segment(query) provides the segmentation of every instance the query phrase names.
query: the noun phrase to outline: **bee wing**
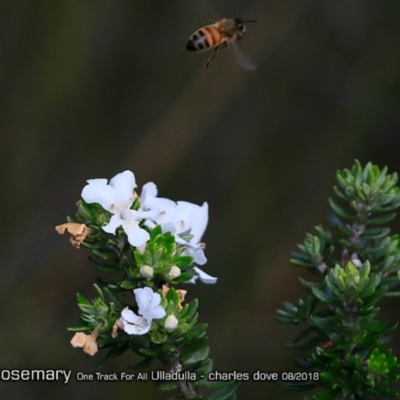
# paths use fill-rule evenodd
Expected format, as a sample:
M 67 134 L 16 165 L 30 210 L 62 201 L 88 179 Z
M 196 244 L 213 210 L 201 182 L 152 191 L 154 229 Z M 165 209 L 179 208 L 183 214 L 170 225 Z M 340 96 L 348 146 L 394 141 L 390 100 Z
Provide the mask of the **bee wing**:
M 232 41 L 228 41 L 228 47 L 232 52 L 235 58 L 236 63 L 243 68 L 247 70 L 255 70 L 257 69 L 257 65 L 249 55 L 241 50 L 239 48 L 236 43 L 236 42 Z

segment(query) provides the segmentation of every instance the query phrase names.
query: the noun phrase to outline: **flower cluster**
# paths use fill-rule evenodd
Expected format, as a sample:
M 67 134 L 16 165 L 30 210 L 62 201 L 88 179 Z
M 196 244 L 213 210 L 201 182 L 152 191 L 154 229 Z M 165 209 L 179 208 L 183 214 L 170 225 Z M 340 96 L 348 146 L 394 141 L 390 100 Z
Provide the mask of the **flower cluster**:
M 156 185 L 151 182 L 144 185 L 140 196 L 135 192 L 136 182 L 134 174 L 130 171 L 125 171 L 113 177 L 109 182 L 105 179 L 90 179 L 82 191 L 78 214 L 79 223 L 70 221 L 55 228 L 60 235 L 66 232 L 71 234 L 71 243 L 76 247 L 84 246 L 92 249 L 97 258 L 108 261 L 113 260 L 114 266 L 91 259 L 95 267 L 104 270 L 124 270 L 128 278 L 114 286 L 108 286 L 110 297 L 114 296 L 111 292 L 116 289 L 133 291 L 136 300 L 137 314 L 127 306 L 120 305 L 115 306 L 119 301 L 114 297 L 114 305 L 110 308 L 102 297 L 91 303 L 82 297 L 78 297 L 78 304 L 84 313 L 83 318 L 96 334 L 91 336 L 78 332 L 71 344 L 81 347 L 89 354 L 97 353 L 97 349 L 88 351 L 88 342 L 96 341 L 101 332 L 109 331 L 114 339 L 121 330 L 130 335 L 141 336 L 158 329 L 170 332 L 176 329 L 179 323 L 177 316 L 182 309 L 181 303 L 184 297 L 179 298 L 184 291 L 178 289 L 174 305 L 167 313 L 168 303 L 166 299 L 170 283 L 195 283 L 198 278 L 205 283 L 215 283 L 217 279 L 203 272 L 197 265 L 204 265 L 207 260 L 204 254 L 205 245 L 201 240 L 208 222 L 208 204 L 198 205 L 183 201 L 175 201 L 159 197 Z
M 204 254 L 204 243 L 200 242 L 208 222 L 208 204 L 206 203 L 200 206 L 184 201 L 175 202 L 165 198 L 159 198 L 156 185 L 151 182 L 144 185 L 140 199 L 141 208 L 133 211 L 132 206 L 137 195 L 134 191 L 136 183 L 134 174 L 130 171 L 125 171 L 112 178 L 108 184 L 106 179 L 90 179 L 82 191 L 82 199 L 88 204 L 97 203 L 105 210 L 112 214 L 111 218 L 107 224 L 101 227 L 106 233 L 115 234 L 117 228 L 121 227 L 127 236 L 130 245 L 143 250 L 150 237 L 149 231 L 159 224 L 162 228 L 162 233 L 171 232 L 175 237 L 175 242 L 185 247 L 183 254 L 193 257 L 193 261 L 199 265 L 204 265 L 207 260 Z M 196 274 L 190 282 L 195 282 L 198 278 L 205 283 L 212 284 L 218 279 L 205 273 L 199 267 L 193 267 Z M 145 227 L 141 227 L 142 220 Z

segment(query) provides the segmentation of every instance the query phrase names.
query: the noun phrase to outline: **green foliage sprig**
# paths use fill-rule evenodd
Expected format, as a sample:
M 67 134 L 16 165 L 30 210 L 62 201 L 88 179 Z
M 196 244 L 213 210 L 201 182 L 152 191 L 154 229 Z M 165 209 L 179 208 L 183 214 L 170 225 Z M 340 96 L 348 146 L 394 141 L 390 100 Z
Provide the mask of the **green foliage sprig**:
M 373 395 L 390 396 L 399 395 L 389 386 L 399 378 L 398 371 L 400 366 L 390 350 L 384 347 L 397 323 L 378 321 L 377 316 L 379 312 L 378 303 L 386 296 L 399 296 L 400 240 L 398 235 L 389 236 L 390 229 L 385 225 L 396 217 L 395 211 L 400 205 L 400 192 L 397 174 L 388 174 L 386 167 L 381 169 L 369 162 L 364 168 L 356 160 L 352 168 L 336 172 L 337 184 L 333 189 L 338 199 L 328 199 L 331 210 L 327 218 L 336 229 L 335 235 L 320 226 L 316 227 L 316 234 L 307 234 L 304 243 L 299 246 L 300 251 L 292 254 L 291 263 L 303 267 L 322 278 L 315 281 L 299 280 L 305 288 L 305 296 L 295 304 L 285 302 L 282 309 L 277 311 L 276 319 L 283 323 L 307 325 L 288 346 L 294 349 L 311 349 L 311 355 L 295 360 L 299 367 L 318 373 L 319 378 L 300 382 L 280 382 L 285 387 L 296 390 L 315 390 L 315 394 L 304 398 L 318 400 L 341 399 L 365 399 Z

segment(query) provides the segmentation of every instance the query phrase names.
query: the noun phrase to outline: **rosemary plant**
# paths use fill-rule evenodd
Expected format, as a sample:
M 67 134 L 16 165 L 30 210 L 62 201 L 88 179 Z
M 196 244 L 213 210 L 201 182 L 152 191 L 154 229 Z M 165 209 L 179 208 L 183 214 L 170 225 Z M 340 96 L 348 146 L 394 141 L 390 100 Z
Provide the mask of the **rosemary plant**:
M 94 355 L 101 349 L 108 350 L 99 365 L 128 351 L 137 355 L 135 364 L 128 367 L 130 380 L 152 379 L 160 391 L 174 391 L 176 399 L 202 399 L 205 391 L 209 399 L 235 399 L 238 383 L 234 381 L 215 382 L 208 378 L 214 364 L 209 357 L 208 340 L 206 334 L 207 323 L 198 323 L 198 300 L 184 303 L 187 290 L 177 289 L 178 285 L 199 280 L 205 283 L 215 283 L 217 279 L 203 272 L 198 266 L 206 263 L 204 252 L 205 245 L 200 240 L 208 222 L 208 206 L 206 202 L 201 206 L 182 201 L 177 202 L 157 196 L 157 189 L 153 182 L 144 185 L 140 198 L 134 191 L 136 184 L 133 172 L 126 171 L 117 175 L 107 183 L 107 179 L 91 179 L 83 189 L 75 220 L 68 218 L 68 223 L 55 227 L 59 233 L 70 232 L 70 240 L 75 247 L 84 247 L 91 250 L 90 263 L 98 270 L 109 274 L 110 279 L 98 278 L 94 287 L 97 295 L 90 300 L 77 293 L 77 304 L 81 311 L 80 326 L 68 329 L 77 332 L 71 342 L 74 347 L 81 347 L 86 354 Z M 166 366 L 162 371 L 153 371 L 148 375 L 142 372 L 148 369 L 156 359 Z M 128 374 L 124 372 L 120 379 L 128 378 Z
M 308 349 L 310 355 L 295 360 L 297 365 L 304 369 L 304 373 L 293 374 L 280 383 L 285 387 L 296 390 L 314 390 L 314 394 L 303 398 L 317 400 L 340 399 L 362 400 L 375 396 L 394 396 L 398 394 L 389 386 L 398 379 L 399 364 L 386 344 L 392 331 L 396 328 L 397 322 L 379 321 L 378 316 L 379 310 L 378 305 L 384 297 L 399 296 L 400 239 L 398 235 L 391 235 L 387 223 L 395 218 L 396 214 L 394 210 L 400 206 L 400 192 L 397 174 L 387 174 L 387 168 L 381 169 L 369 162 L 364 168 L 356 160 L 351 169 L 345 169 L 337 172 L 337 186 L 333 187 L 337 198 L 329 200 L 331 210 L 328 219 L 335 229 L 335 234 L 317 225 L 315 234 L 307 234 L 304 243 L 299 245 L 299 252 L 292 254 L 291 261 L 296 266 L 304 267 L 317 278 L 311 281 L 299 278 L 305 289 L 305 296 L 295 304 L 284 302 L 282 310 L 278 310 L 276 318 L 279 322 L 305 326 L 288 346 L 294 349 Z

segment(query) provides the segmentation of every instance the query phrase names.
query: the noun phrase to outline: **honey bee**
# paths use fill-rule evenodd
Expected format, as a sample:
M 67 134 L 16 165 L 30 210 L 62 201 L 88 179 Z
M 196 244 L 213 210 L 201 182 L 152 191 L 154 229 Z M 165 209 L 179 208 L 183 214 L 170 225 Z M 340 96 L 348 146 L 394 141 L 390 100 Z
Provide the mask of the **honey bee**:
M 192 34 L 189 39 L 186 46 L 187 50 L 192 51 L 204 51 L 214 49 L 212 54 L 205 64 L 204 69 L 206 69 L 213 60 L 220 49 L 229 46 L 233 52 L 237 63 L 242 67 L 249 70 L 255 70 L 257 67 L 251 58 L 247 54 L 240 51 L 235 42 L 239 40 L 245 35 L 246 29 L 245 23 L 257 22 L 253 20 L 244 21 L 242 18 L 224 18 L 214 24 L 208 25 L 201 28 Z

